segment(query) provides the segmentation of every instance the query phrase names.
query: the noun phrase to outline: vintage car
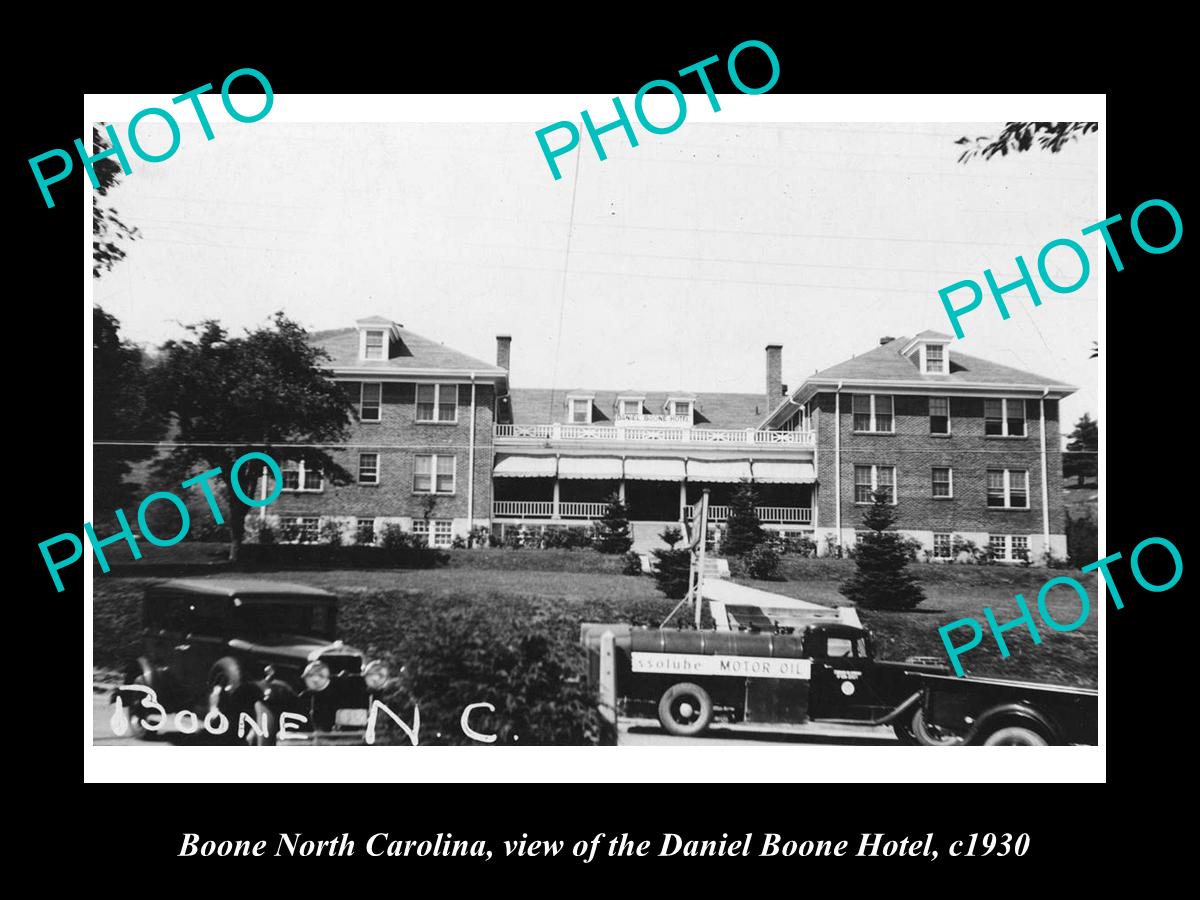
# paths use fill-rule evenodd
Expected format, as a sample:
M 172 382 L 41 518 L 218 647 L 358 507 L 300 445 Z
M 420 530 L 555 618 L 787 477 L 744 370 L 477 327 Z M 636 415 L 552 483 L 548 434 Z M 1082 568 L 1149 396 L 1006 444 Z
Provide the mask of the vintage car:
M 634 627 L 620 624 L 583 624 L 580 641 L 589 652 L 589 682 L 599 687 L 601 642 L 604 632 L 612 632 L 616 698 L 629 713 L 655 712 L 667 733 L 683 736 L 701 735 L 719 715 L 731 722 L 797 724 L 816 721 L 869 726 L 891 725 L 899 741 L 917 743 L 912 724 L 921 698 L 920 675 L 949 673 L 947 665 L 920 660 L 888 661 L 875 659 L 869 630 L 833 621 L 785 627 L 763 612 L 746 607 L 738 610 L 742 631 Z
M 168 711 L 187 710 L 219 722 L 218 713 L 230 721 L 227 740 L 236 740 L 240 714 L 247 713 L 260 729 L 245 729 L 244 743 L 273 744 L 279 732 L 279 715 L 289 711 L 305 718 L 299 725 L 289 723 L 289 730 L 327 732 L 364 723 L 370 695 L 389 679 L 385 664 L 366 661 L 363 653 L 336 639 L 337 596 L 309 586 L 262 580 L 193 578 L 154 583 L 145 592 L 143 610 L 143 655 L 126 664 L 124 684 L 150 687 L 159 706 Z M 145 691 L 117 689 L 114 693 L 128 711 L 129 726 L 142 737 L 160 714 L 148 707 Z

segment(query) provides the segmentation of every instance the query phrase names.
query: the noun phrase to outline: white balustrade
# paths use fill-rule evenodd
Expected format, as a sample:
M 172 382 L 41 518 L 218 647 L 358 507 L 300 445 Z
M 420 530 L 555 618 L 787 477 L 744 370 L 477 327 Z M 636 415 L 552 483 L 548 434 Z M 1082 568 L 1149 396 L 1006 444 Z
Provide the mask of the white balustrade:
M 564 424 L 560 423 L 531 425 L 499 424 L 494 426 L 494 436 L 499 439 L 520 439 L 546 441 L 660 442 L 714 444 L 757 444 L 815 446 L 815 433 L 811 431 L 764 431 L 752 429 L 716 429 L 688 427 L 672 427 L 623 424 L 624 420 L 618 419 L 617 425 Z
M 812 509 L 804 507 L 756 507 L 760 522 L 775 524 L 799 524 L 806 525 L 812 523 Z M 722 522 L 728 520 L 730 506 L 710 505 L 709 510 L 709 520 L 715 522 Z M 695 512 L 692 507 L 687 507 L 685 514 L 689 521 L 694 518 Z

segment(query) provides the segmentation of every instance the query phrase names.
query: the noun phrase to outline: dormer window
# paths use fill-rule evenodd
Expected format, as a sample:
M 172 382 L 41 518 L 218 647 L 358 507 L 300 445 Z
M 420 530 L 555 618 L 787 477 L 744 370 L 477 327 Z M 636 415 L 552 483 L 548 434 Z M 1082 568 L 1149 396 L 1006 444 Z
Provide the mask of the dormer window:
M 926 374 L 946 374 L 947 369 L 945 355 L 945 349 L 944 345 L 936 344 L 927 344 L 924 348 L 924 365 L 923 372 Z
M 631 417 L 641 415 L 642 411 L 642 399 L 635 399 L 623 398 L 618 401 L 618 415 L 622 417 Z
M 692 416 L 692 400 L 671 400 L 669 403 L 669 414 L 673 416 L 685 417 L 691 422 Z
M 594 396 L 582 394 L 573 394 L 567 396 L 567 414 L 568 422 L 572 424 L 592 424 L 592 409 Z
M 369 330 L 365 332 L 364 353 L 364 358 L 370 360 L 381 360 L 385 358 L 385 334 L 383 330 Z

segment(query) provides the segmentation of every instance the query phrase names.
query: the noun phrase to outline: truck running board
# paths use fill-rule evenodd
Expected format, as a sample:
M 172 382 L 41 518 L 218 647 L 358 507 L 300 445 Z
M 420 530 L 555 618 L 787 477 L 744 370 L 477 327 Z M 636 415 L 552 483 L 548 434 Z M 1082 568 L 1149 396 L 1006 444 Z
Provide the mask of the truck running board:
M 918 691 L 909 697 L 893 710 L 879 719 L 866 720 L 858 719 L 822 718 L 814 720 L 825 723 L 876 726 L 890 724 L 920 701 L 922 694 Z

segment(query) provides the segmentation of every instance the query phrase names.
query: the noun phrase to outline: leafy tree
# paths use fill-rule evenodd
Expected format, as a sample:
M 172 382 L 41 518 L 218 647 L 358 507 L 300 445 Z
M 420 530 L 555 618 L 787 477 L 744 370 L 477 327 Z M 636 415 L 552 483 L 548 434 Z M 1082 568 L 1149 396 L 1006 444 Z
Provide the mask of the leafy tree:
M 1098 546 L 1096 521 L 1089 514 L 1078 518 L 1071 516 L 1070 510 L 1066 511 L 1065 528 L 1068 562 L 1072 568 L 1081 568 L 1097 559 Z
M 899 532 L 889 531 L 895 520 L 895 513 L 888 490 L 877 490 L 872 493 L 872 504 L 865 513 L 863 523 L 870 531 L 858 541 L 855 554 L 856 573 L 840 585 L 840 592 L 864 608 L 900 610 L 912 609 L 926 598 L 921 586 L 907 569 L 910 554 Z
M 1067 435 L 1069 439 L 1063 461 L 1063 473 L 1065 477 L 1075 477 L 1079 486 L 1083 485 L 1087 477 L 1096 477 L 1098 470 L 1098 424 L 1087 412 L 1077 421 L 1074 431 Z
M 97 521 L 111 515 L 113 510 L 127 507 L 135 499 L 133 487 L 123 481 L 131 471 L 131 464 L 152 457 L 155 448 L 128 443 L 160 440 L 165 432 L 166 418 L 150 404 L 148 395 L 152 377 L 146 355 L 140 347 L 121 338 L 119 321 L 98 306 L 93 306 L 93 428 L 95 444 L 93 451 L 94 512 Z M 106 441 L 123 442 L 119 445 L 101 443 Z
M 124 258 L 126 254 L 118 242 L 137 239 L 139 235 L 138 229 L 127 225 L 121 220 L 115 207 L 101 204 L 99 197 L 107 198 L 109 193 L 119 182 L 122 171 L 118 161 L 113 157 L 109 156 L 95 162 L 93 167 L 99 186 L 93 192 L 93 276 L 97 278 L 105 271 L 109 271 L 115 263 Z M 110 148 L 105 131 L 93 126 L 93 140 L 94 154 Z
M 997 137 L 980 136 L 974 139 L 974 146 L 964 150 L 957 161 L 964 163 L 978 156 L 989 159 L 998 154 L 1005 156 L 1010 152 L 1024 152 L 1032 149 L 1035 143 L 1042 149 L 1055 153 L 1060 152 L 1068 142 L 1098 130 L 1098 122 L 1008 122 Z M 954 143 L 961 145 L 971 145 L 972 139 L 964 135 Z
M 676 545 L 682 540 L 682 534 L 679 528 L 669 525 L 658 536 L 667 544 L 667 548 L 658 548 L 652 551 L 656 561 L 653 573 L 657 588 L 669 599 L 681 599 L 686 595 L 690 584 L 690 574 L 691 552 L 688 548 L 677 549 Z
M 731 497 L 725 535 L 721 545 L 722 552 L 727 555 L 738 556 L 747 553 L 767 539 L 757 514 L 757 492 L 753 484 L 747 480 L 743 480 L 738 486 Z
M 347 484 L 352 476 L 321 446 L 343 441 L 356 412 L 346 393 L 321 366 L 328 354 L 308 343 L 306 330 L 278 311 L 271 327 L 261 327 L 240 337 L 232 337 L 213 319 L 188 328 L 195 338 L 163 345 L 164 358 L 157 378 L 159 407 L 173 416 L 177 429 L 177 446 L 155 465 L 162 475 L 182 480 L 219 465 L 222 474 L 212 483 L 222 487 L 231 534 L 229 559 L 236 562 L 249 508 L 234 495 L 230 480 L 234 461 L 248 452 L 263 452 L 282 465 L 285 459 L 303 461 L 307 470 L 320 470 L 331 484 Z M 265 464 L 256 459 L 243 465 L 239 473 L 240 490 L 252 498 L 259 478 L 270 473 Z
M 617 495 L 613 494 L 607 498 L 607 508 L 603 517 L 596 522 L 596 535 L 593 546 L 601 552 L 608 554 L 623 554 L 630 550 L 632 541 L 629 523 L 628 508 L 622 503 Z

